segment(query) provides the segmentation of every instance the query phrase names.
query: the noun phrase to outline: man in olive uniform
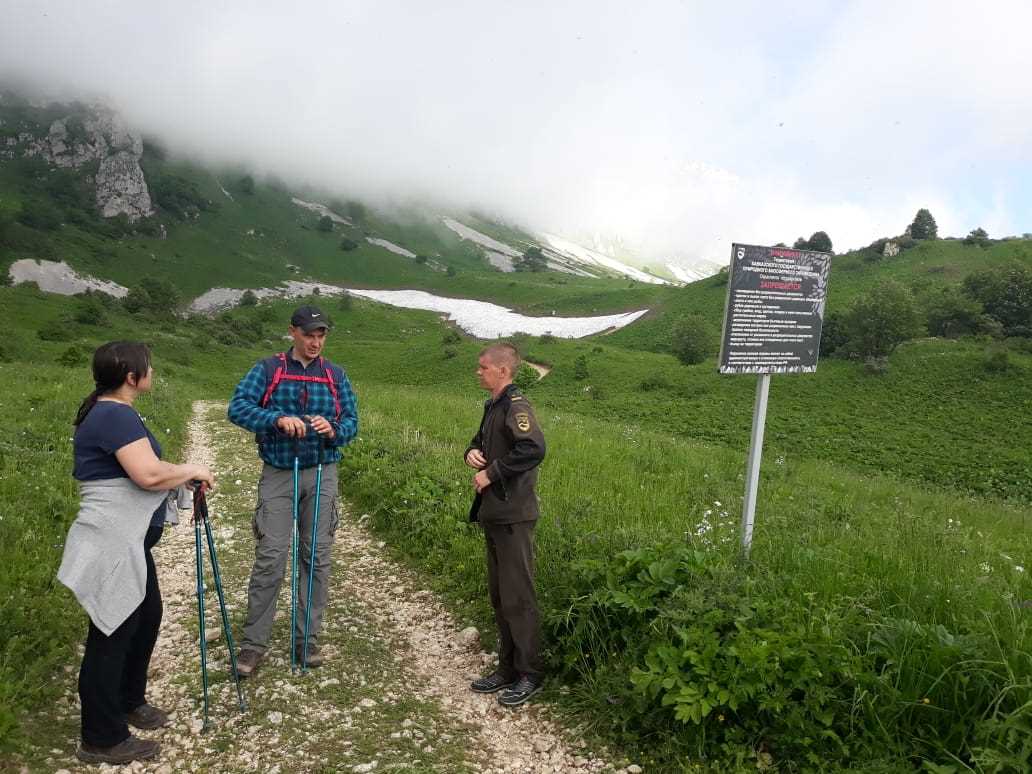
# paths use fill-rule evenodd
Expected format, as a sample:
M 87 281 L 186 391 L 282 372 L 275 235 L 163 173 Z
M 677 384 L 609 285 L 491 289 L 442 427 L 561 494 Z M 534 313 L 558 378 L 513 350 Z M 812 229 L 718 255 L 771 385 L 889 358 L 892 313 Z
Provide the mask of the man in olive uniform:
M 471 690 L 481 693 L 502 692 L 498 701 L 505 706 L 519 706 L 541 690 L 543 681 L 539 653 L 539 618 L 534 585 L 533 531 L 540 512 L 536 493 L 537 467 L 545 456 L 545 441 L 530 405 L 512 381 L 521 361 L 515 346 L 502 343 L 490 345 L 480 353 L 477 370 L 480 385 L 490 393 L 479 429 L 465 452 L 465 463 L 478 471 L 472 479 L 476 493 L 469 520 L 480 522 L 485 534 L 489 592 L 499 632 L 499 664 L 494 672 L 471 683 Z

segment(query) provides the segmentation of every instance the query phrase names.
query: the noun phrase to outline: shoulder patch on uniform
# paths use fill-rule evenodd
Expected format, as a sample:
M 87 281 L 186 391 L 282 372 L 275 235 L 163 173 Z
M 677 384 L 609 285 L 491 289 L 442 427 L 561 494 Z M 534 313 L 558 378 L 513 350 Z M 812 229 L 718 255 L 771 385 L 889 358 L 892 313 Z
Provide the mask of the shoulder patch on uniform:
M 519 412 L 515 416 L 516 425 L 521 432 L 529 432 L 531 425 L 529 414 L 524 412 Z

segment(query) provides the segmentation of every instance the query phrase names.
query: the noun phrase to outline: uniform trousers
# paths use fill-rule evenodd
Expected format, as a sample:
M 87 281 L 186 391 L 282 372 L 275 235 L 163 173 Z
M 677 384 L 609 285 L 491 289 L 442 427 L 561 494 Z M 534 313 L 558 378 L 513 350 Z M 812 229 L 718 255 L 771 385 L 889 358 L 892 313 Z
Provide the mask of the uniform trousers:
M 483 524 L 485 538 L 489 595 L 495 615 L 499 637 L 499 671 L 510 677 L 521 675 L 539 676 L 541 672 L 539 615 L 534 585 L 534 556 L 533 537 L 535 521 L 501 525 Z

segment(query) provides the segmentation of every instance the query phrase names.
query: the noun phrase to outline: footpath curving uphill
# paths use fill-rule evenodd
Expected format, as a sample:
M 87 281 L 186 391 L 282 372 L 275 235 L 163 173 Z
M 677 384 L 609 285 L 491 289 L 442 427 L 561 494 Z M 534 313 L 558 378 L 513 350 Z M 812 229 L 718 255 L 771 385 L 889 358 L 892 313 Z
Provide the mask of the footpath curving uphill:
M 561 728 L 540 705 L 504 711 L 491 696 L 473 695 L 465 686 L 494 659 L 480 650 L 475 630 L 461 631 L 432 593 L 421 588 L 420 578 L 389 560 L 384 545 L 344 512 L 336 535 L 335 563 L 326 628 L 321 641 L 328 663 L 303 675 L 291 676 L 285 647 L 289 613 L 289 584 L 283 586 L 270 653 L 255 677 L 245 683 L 249 712 L 239 713 L 214 598 L 207 606 L 209 639 L 210 727 L 203 734 L 192 530 L 187 513 L 178 527 L 167 531 L 155 551 L 165 608 L 162 632 L 154 654 L 149 700 L 172 711 L 170 727 L 157 732 L 140 732 L 163 742 L 160 758 L 120 769 L 135 772 L 221 771 L 304 772 L 316 771 L 515 772 L 613 771 L 613 767 L 587 750 L 569 730 Z M 250 437 L 227 423 L 223 404 L 196 402 L 190 430 L 189 461 L 209 463 L 218 474 L 219 487 L 208 497 L 229 610 L 238 632 L 246 607 L 246 586 L 253 550 L 250 529 L 259 468 Z M 83 767 L 74 759 L 72 739 L 44 759 L 50 771 L 114 771 L 115 766 Z M 60 711 L 70 716 L 78 713 L 73 669 Z

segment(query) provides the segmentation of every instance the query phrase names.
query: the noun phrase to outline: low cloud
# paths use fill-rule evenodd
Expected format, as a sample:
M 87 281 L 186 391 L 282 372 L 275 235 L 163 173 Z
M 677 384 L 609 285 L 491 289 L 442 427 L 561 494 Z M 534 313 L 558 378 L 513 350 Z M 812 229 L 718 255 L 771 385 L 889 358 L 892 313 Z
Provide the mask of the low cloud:
M 0 0 L 0 78 L 19 79 L 54 93 L 104 97 L 132 122 L 180 151 L 208 162 L 232 164 L 380 202 L 428 201 L 442 207 L 487 209 L 533 228 L 577 238 L 620 237 L 644 259 L 701 257 L 724 262 L 731 240 L 771 243 L 826 229 L 840 250 L 902 231 L 918 207 L 929 206 L 944 233 L 961 234 L 981 224 L 993 233 L 1030 231 L 1032 160 L 1032 55 L 1023 37 L 1032 26 L 1032 7 L 1023 2 L 803 3 L 786 15 L 768 3 L 691 4 L 438 2 L 293 3 Z

